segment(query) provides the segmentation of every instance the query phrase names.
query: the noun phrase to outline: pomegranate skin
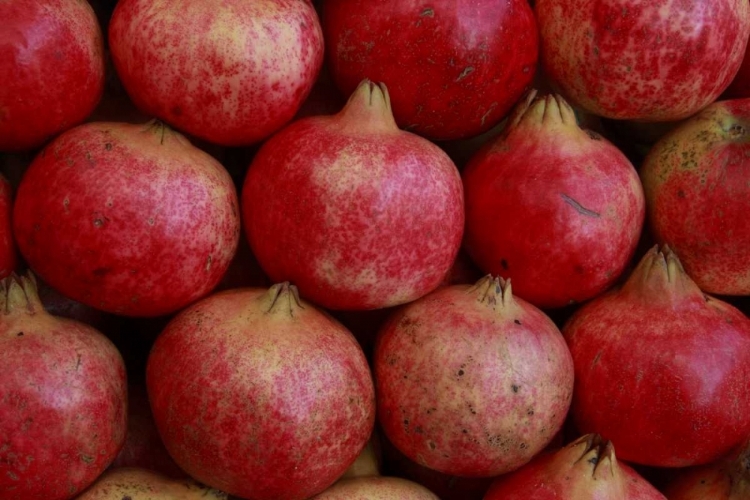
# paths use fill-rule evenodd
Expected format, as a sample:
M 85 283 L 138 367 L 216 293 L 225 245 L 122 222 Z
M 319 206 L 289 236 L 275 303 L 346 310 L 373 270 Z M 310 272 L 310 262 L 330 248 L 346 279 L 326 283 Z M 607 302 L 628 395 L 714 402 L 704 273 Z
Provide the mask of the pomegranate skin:
M 206 294 L 218 284 L 236 251 L 240 233 L 239 210 L 236 189 L 225 169 L 207 154 L 191 145 L 183 136 L 151 121 L 145 125 L 117 123 L 92 123 L 79 126 L 61 135 L 37 156 L 25 174 L 18 189 L 13 214 L 13 226 L 20 252 L 34 271 L 49 285 L 77 301 L 105 311 L 128 316 L 157 316 L 176 311 Z
M 12 229 L 12 216 L 13 198 L 12 187 L 9 181 L 4 175 L 0 174 L 0 278 L 4 278 L 11 274 L 16 268 L 18 264 L 17 254 Z
M 372 476 L 368 477 L 349 479 L 342 480 L 324 492 L 315 496 L 310 500 L 440 500 L 433 492 L 418 484 L 401 478 Z
M 580 128 L 572 108 L 559 95 L 538 96 L 532 90 L 516 108 L 504 133 L 477 153 L 463 171 L 466 207 L 465 249 L 484 272 L 509 278 L 513 281 L 515 294 L 540 308 L 555 308 L 585 301 L 603 292 L 619 278 L 634 254 L 645 218 L 645 201 L 638 174 L 627 158 L 613 145 L 597 134 Z
M 541 454 L 521 469 L 496 479 L 485 496 L 484 500 L 570 500 L 666 500 L 662 494 L 626 464 L 618 462 L 611 442 L 604 441 L 599 435 L 585 435 L 557 451 Z
M 323 3 L 323 22 L 328 60 L 337 86 L 347 95 L 351 94 L 363 78 L 384 82 L 390 90 L 396 122 L 401 127 L 434 140 L 459 139 L 478 135 L 496 125 L 530 86 L 536 70 L 538 53 L 538 32 L 533 12 L 526 0 L 510 0 L 499 2 L 492 0 L 439 0 L 427 3 L 414 0 L 389 0 L 377 2 L 362 0 L 329 0 Z
M 729 295 L 750 295 L 750 227 L 747 223 L 747 215 L 750 211 L 750 99 L 739 99 L 714 103 L 670 132 L 651 148 L 640 169 L 648 210 L 648 223 L 657 242 L 668 245 L 676 252 L 689 275 L 703 291 L 714 294 Z
M 0 497 L 4 500 L 66 500 L 74 497 L 91 484 L 113 461 L 125 441 L 127 388 L 124 362 L 114 345 L 98 331 L 82 323 L 49 315 L 41 306 L 32 279 L 12 276 L 0 282 L 0 301 L 3 305 L 0 321 L 0 434 L 3 443 L 0 447 Z
M 0 74 L 4 77 L 0 88 L 0 151 L 23 151 L 39 147 L 49 138 L 82 122 L 95 108 L 103 94 L 105 79 L 105 68 L 103 38 L 95 13 L 87 2 L 76 0 L 14 0 L 0 3 L 0 17 L 4 26 L 0 34 Z
M 124 87 L 138 108 L 196 137 L 225 146 L 249 145 L 265 139 L 292 119 L 311 90 L 322 65 L 324 44 L 319 19 L 309 0 L 231 0 L 218 3 L 199 0 L 119 0 L 113 14 L 108 32 L 113 62 Z
M 285 284 L 277 284 L 268 289 L 249 288 L 224 291 L 202 300 L 182 312 L 170 322 L 154 344 L 146 369 L 148 393 L 157 427 L 167 449 L 179 466 L 191 476 L 210 486 L 248 500 L 303 500 L 323 491 L 344 473 L 365 446 L 373 430 L 375 415 L 374 388 L 367 362 L 356 340 L 344 327 L 308 302 L 297 302 L 296 289 Z
M 435 145 L 421 137 L 398 129 L 393 121 L 386 88 L 365 81 L 350 98 L 344 109 L 336 115 L 307 118 L 294 122 L 266 142 L 255 157 L 245 178 L 242 195 L 243 223 L 252 249 L 264 271 L 275 282 L 290 280 L 311 301 L 332 310 L 359 310 L 384 308 L 409 302 L 430 292 L 440 285 L 458 255 L 464 223 L 463 190 L 459 173 L 449 157 Z
M 487 276 L 475 284 L 444 287 L 400 309 L 381 330 L 376 342 L 373 363 L 376 387 L 379 421 L 386 436 L 402 453 L 419 464 L 447 474 L 464 477 L 492 477 L 519 468 L 545 447 L 562 426 L 569 409 L 573 387 L 572 360 L 559 329 L 542 312 L 521 299 L 513 297 L 509 283 Z
M 544 72 L 550 80 L 572 103 L 592 113 L 608 118 L 650 121 L 671 121 L 688 117 L 716 100 L 732 81 L 740 66 L 750 33 L 750 6 L 746 0 L 686 0 L 662 2 L 646 0 L 538 0 L 535 7 L 540 33 L 540 60 Z
M 703 294 L 682 268 L 676 255 L 667 248 L 661 253 L 654 247 L 643 258 L 623 286 L 591 301 L 576 311 L 563 328 L 575 365 L 575 386 L 571 415 L 580 432 L 596 432 L 610 437 L 621 459 L 640 464 L 661 467 L 683 467 L 708 463 L 717 460 L 750 436 L 750 394 L 747 390 L 747 382 L 750 378 L 750 320 L 730 304 Z

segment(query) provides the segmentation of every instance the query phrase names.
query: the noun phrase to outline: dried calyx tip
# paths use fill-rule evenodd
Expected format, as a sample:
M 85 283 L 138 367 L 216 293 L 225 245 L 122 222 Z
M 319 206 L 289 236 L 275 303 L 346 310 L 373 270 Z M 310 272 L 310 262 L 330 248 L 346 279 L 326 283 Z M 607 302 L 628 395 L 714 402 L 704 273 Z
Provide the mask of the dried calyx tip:
M 493 276 L 488 274 L 483 277 L 471 287 L 471 291 L 479 291 L 479 300 L 490 305 L 495 305 L 499 302 L 504 306 L 508 306 L 513 300 L 511 280 Z
M 29 269 L 25 276 L 16 274 L 15 272 L 0 281 L 0 293 L 4 299 L 4 314 L 9 314 L 22 308 L 29 313 L 34 313 L 41 308 L 41 303 L 38 296 L 36 279 L 34 274 Z
M 298 288 L 294 285 L 287 281 L 283 282 L 277 283 L 270 287 L 269 291 L 271 298 L 267 312 L 271 312 L 276 306 L 280 299 L 286 297 L 290 315 L 293 316 L 295 307 L 304 308 L 300 298 Z
M 568 446 L 575 447 L 584 444 L 580 458 L 576 460 L 576 463 L 585 460 L 593 465 L 593 475 L 598 474 L 601 464 L 606 463 L 613 465 L 616 461 L 614 447 L 611 441 L 603 439 L 601 435 L 597 434 L 588 434 L 578 439 Z M 610 472 L 614 471 L 610 466 Z

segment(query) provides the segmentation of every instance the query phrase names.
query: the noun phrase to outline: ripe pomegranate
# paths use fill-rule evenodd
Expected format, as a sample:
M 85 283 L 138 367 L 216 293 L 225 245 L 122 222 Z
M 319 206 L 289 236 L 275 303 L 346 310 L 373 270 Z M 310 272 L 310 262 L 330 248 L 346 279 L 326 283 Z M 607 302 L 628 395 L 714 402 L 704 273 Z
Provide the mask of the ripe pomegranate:
M 35 272 L 52 287 L 75 300 L 108 312 L 136 316 L 156 316 L 176 311 L 208 293 L 220 281 L 237 248 L 240 227 L 237 194 L 231 179 L 224 168 L 210 156 L 190 144 L 183 136 L 155 121 L 144 125 L 117 123 L 88 123 L 62 134 L 38 155 L 23 177 L 17 192 L 13 216 L 13 227 L 21 253 Z
M 618 462 L 612 442 L 603 440 L 600 435 L 590 434 L 581 437 L 557 451 L 540 455 L 527 465 L 513 473 L 497 478 L 489 490 L 484 500 L 559 500 L 665 500 L 664 496 L 626 464 Z
M 487 275 L 475 284 L 444 287 L 398 310 L 383 328 L 376 341 L 373 366 L 376 383 L 379 421 L 387 438 L 404 454 L 421 465 L 452 475 L 467 477 L 491 477 L 517 469 L 542 450 L 562 426 L 570 405 L 573 386 L 573 368 L 571 358 L 562 336 L 550 319 L 532 305 L 512 295 L 510 283 Z
M 648 222 L 657 241 L 670 246 L 679 256 L 687 272 L 702 290 L 709 293 L 727 295 L 750 295 L 750 227 L 747 223 L 747 215 L 750 210 L 750 99 L 739 99 L 714 103 L 670 132 L 652 147 L 640 169 L 648 210 Z
M 5 176 L 0 173 L 0 278 L 8 277 L 16 268 L 18 261 L 14 239 L 12 231 L 12 218 L 13 196 L 11 184 Z
M 338 482 L 333 486 L 322 493 L 313 497 L 311 500 L 440 500 L 434 493 L 420 485 L 402 478 L 370 476 L 360 478 L 346 479 Z
M 665 487 L 664 491 L 668 500 L 747 500 L 750 496 L 750 441 L 744 445 L 739 453 L 734 452 L 713 463 L 702 466 L 680 470 Z
M 79 322 L 50 315 L 44 309 L 37 295 L 33 276 L 23 277 L 13 275 L 0 281 L 0 429 L 0 497 L 4 500 L 66 500 L 74 497 L 93 482 L 112 462 L 122 446 L 125 438 L 127 394 L 125 367 L 121 356 L 113 344 L 95 329 Z
M 323 23 L 328 59 L 336 85 L 348 96 L 364 78 L 385 83 L 390 91 L 396 123 L 401 127 L 436 140 L 458 139 L 479 135 L 496 125 L 530 86 L 536 71 L 539 39 L 533 11 L 526 0 L 508 0 L 501 2 L 493 0 L 434 0 L 428 3 L 412 0 L 383 0 L 376 2 L 365 0 L 327 0 L 323 5 Z
M 248 145 L 263 140 L 292 119 L 314 84 L 323 62 L 323 38 L 318 16 L 309 0 L 230 0 L 217 3 L 197 0 L 119 0 L 110 21 L 109 42 L 114 64 L 125 88 L 135 104 L 146 113 L 153 115 L 192 135 L 211 142 L 228 146 Z
M 78 0 L 14 0 L 0 2 L 0 17 L 3 27 L 0 33 L 0 73 L 3 77 L 0 87 L 0 151 L 19 151 L 32 149 L 42 145 L 46 140 L 82 122 L 95 108 L 103 93 L 105 78 L 105 68 L 103 38 L 95 13 L 87 2 Z
M 562 97 L 550 94 L 538 98 L 533 90 L 517 107 L 504 133 L 474 156 L 463 171 L 466 203 L 465 248 L 483 271 L 513 279 L 515 294 L 539 307 L 555 308 L 587 300 L 604 291 L 617 280 L 633 256 L 644 221 L 645 205 L 642 189 L 636 170 L 618 149 L 599 135 L 579 127 L 573 109 Z
M 374 426 L 375 408 L 373 381 L 364 354 L 354 338 L 344 327 L 310 303 L 299 299 L 295 287 L 282 282 L 268 289 L 250 288 L 225 291 L 210 296 L 184 310 L 170 322 L 154 344 L 146 370 L 148 391 L 155 420 L 166 447 L 179 466 L 199 481 L 242 498 L 253 500 L 303 500 L 321 492 L 335 482 L 355 460 L 368 441 Z
M 661 251 L 654 247 L 642 259 L 622 287 L 593 300 L 576 311 L 563 330 L 575 363 L 575 387 L 571 414 L 578 429 L 583 433 L 594 432 L 610 437 L 622 459 L 645 465 L 668 467 L 681 467 L 703 464 L 716 460 L 750 436 L 750 394 L 747 390 L 747 382 L 750 378 L 750 320 L 731 305 L 703 294 L 685 272 L 677 256 L 668 247 Z
M 595 114 L 610 118 L 649 121 L 669 121 L 688 117 L 716 100 L 728 86 L 740 67 L 750 33 L 750 6 L 747 0 L 688 0 L 664 2 L 644 0 L 537 0 L 535 7 L 541 37 L 540 60 L 545 73 L 551 81 L 574 104 Z
M 244 182 L 242 196 L 243 222 L 252 249 L 263 269 L 274 282 L 289 280 L 310 300 L 328 309 L 355 310 L 383 308 L 413 301 L 438 287 L 452 265 L 459 249 L 464 224 L 463 191 L 459 173 L 449 157 L 435 145 L 416 135 L 398 129 L 393 120 L 386 86 L 364 81 L 350 98 L 342 111 L 336 115 L 312 117 L 296 121 L 267 141 L 254 158 Z

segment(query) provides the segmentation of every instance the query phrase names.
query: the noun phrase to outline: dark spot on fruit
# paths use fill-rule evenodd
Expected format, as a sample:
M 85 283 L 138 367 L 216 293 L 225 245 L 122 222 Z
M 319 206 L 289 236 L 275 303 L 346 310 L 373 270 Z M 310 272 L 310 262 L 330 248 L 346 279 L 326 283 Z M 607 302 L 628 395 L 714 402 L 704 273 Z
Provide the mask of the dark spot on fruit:
M 458 373 L 459 376 L 463 376 L 465 372 L 463 371 L 465 370 L 459 370 Z
M 429 441 L 428 444 L 431 450 L 435 450 L 436 449 L 436 445 L 433 441 Z
M 500 263 L 501 265 L 504 270 L 508 270 L 509 267 L 508 264 L 507 260 L 503 259 L 501 259 Z
M 522 325 L 521 321 L 517 319 L 515 319 L 514 322 L 517 325 Z
M 93 270 L 93 274 L 98 277 L 102 277 L 105 276 L 110 273 L 112 269 L 109 267 L 101 267 Z
M 111 151 L 113 147 L 111 143 L 106 143 L 105 146 L 105 150 L 110 151 Z
M 422 10 L 420 14 L 420 17 L 434 17 L 434 9 L 430 8 L 426 8 Z
M 526 443 L 520 443 L 519 448 L 521 449 L 525 449 L 527 447 Z
M 25 332 L 21 331 L 17 333 L 17 337 L 20 337 L 24 335 L 24 333 Z
M 179 106 L 173 106 L 171 110 L 172 114 L 176 116 L 181 116 L 183 112 L 182 108 Z
M 683 198 L 683 200 L 686 196 L 685 192 L 682 190 L 678 190 L 677 195 L 679 198 Z
M 745 135 L 745 128 L 738 124 L 734 124 L 729 128 L 728 132 L 730 136 L 730 137 L 735 138 Z
M 121 500 L 131 500 L 133 499 L 129 496 L 123 496 Z
M 511 387 L 513 392 L 516 393 L 518 393 L 520 388 L 518 385 L 513 384 Z
M 535 412 L 534 411 L 533 409 L 529 409 L 527 412 L 528 417 L 529 416 L 533 416 Z
M 90 464 L 94 462 L 94 458 L 88 455 L 81 454 L 80 456 L 79 454 L 80 459 L 87 464 Z
M 564 202 L 574 208 L 578 212 L 582 215 L 595 218 L 599 218 L 600 214 L 583 206 L 577 201 L 571 197 L 564 193 L 560 193 L 560 197 L 562 198 Z
M 590 139 L 594 140 L 595 141 L 600 141 L 602 140 L 602 136 L 594 131 L 586 129 L 585 131 Z
M 462 433 L 465 434 L 469 433 L 468 432 L 468 430 L 466 429 L 462 429 Z
M 403 423 L 408 426 L 409 425 L 409 421 L 408 419 L 404 419 Z

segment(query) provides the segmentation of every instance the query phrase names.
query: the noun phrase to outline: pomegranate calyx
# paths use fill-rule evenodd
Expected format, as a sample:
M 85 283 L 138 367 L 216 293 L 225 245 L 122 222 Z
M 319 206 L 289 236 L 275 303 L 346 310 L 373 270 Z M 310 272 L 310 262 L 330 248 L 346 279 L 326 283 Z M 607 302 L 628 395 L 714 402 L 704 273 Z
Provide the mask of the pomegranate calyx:
M 469 293 L 474 293 L 477 295 L 479 302 L 483 303 L 494 309 L 499 304 L 504 308 L 511 306 L 514 302 L 512 291 L 511 283 L 510 279 L 505 279 L 487 274 L 479 280 L 469 289 Z
M 577 132 L 583 132 L 579 125 L 575 112 L 568 102 L 558 94 L 549 94 L 541 96 L 536 96 L 536 90 L 528 93 L 524 100 L 518 104 L 511 119 L 508 131 L 518 128 L 529 128 L 560 127 L 569 128 Z
M 705 296 L 695 283 L 685 271 L 677 255 L 666 245 L 660 250 L 657 244 L 645 254 L 621 289 L 627 292 L 632 291 L 642 296 L 645 301 L 649 302 L 678 304 L 681 300 L 691 297 L 701 301 L 705 301 Z
M 393 115 L 389 93 L 385 84 L 374 82 L 368 79 L 364 79 L 349 98 L 341 112 L 337 115 L 342 125 L 347 129 L 362 130 L 369 132 L 390 132 L 399 131 Z
M 577 464 L 581 462 L 586 462 L 591 464 L 592 477 L 596 479 L 606 475 L 613 477 L 615 474 L 616 458 L 613 444 L 608 440 L 604 440 L 599 434 L 588 434 L 581 437 L 569 445 L 571 448 L 580 447 L 581 457 L 574 462 Z
M 298 290 L 296 286 L 291 284 L 288 282 L 277 283 L 271 286 L 266 297 L 269 303 L 266 313 L 273 313 L 277 311 L 288 313 L 289 317 L 294 317 L 296 309 L 305 309 L 300 299 Z
M 162 145 L 168 140 L 172 138 L 176 138 L 181 142 L 185 140 L 184 136 L 159 119 L 154 118 L 144 124 L 144 132 L 150 133 L 159 138 L 159 143 Z
M 20 276 L 14 273 L 0 281 L 0 297 L 2 297 L 4 303 L 4 307 L 3 311 L 5 315 L 20 313 L 32 315 L 41 312 L 45 312 L 38 295 L 36 280 L 32 272 L 28 271 L 26 276 Z

